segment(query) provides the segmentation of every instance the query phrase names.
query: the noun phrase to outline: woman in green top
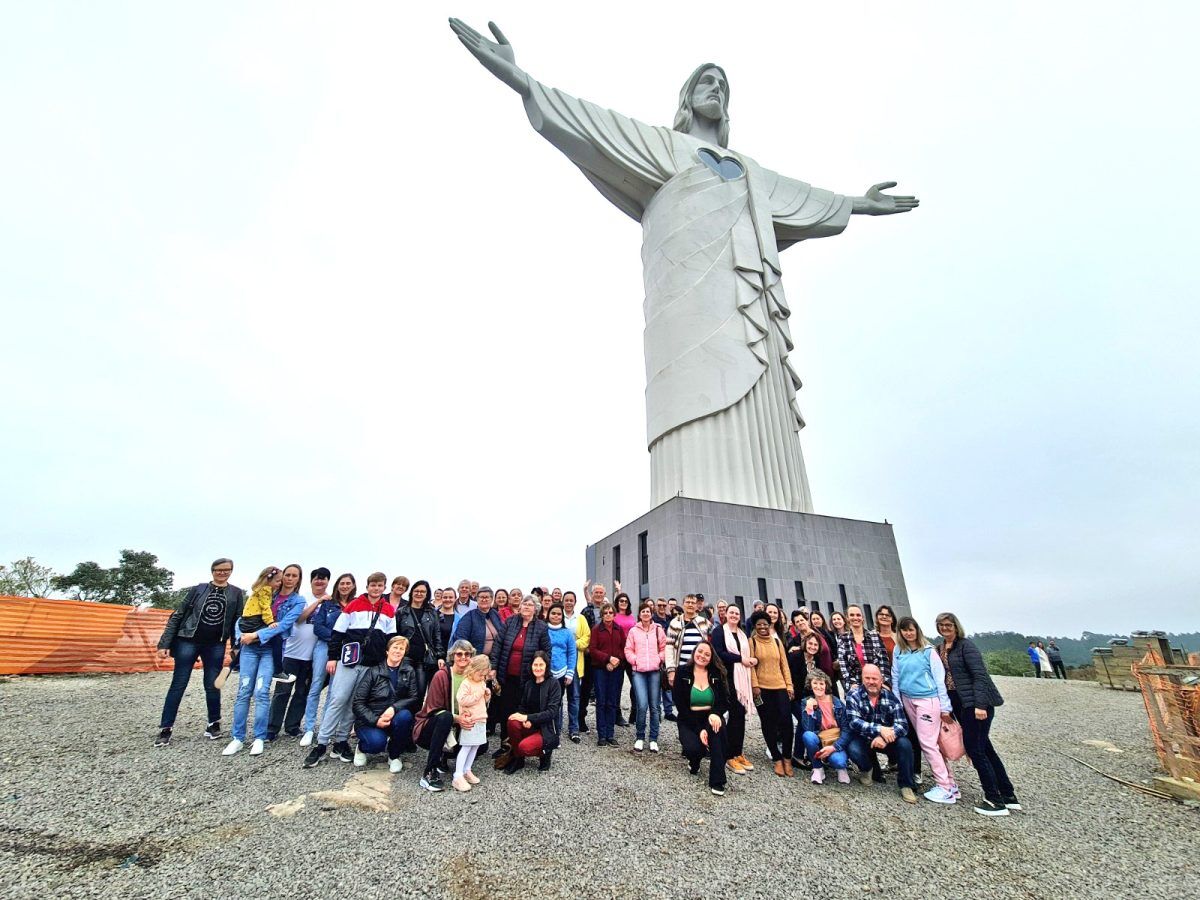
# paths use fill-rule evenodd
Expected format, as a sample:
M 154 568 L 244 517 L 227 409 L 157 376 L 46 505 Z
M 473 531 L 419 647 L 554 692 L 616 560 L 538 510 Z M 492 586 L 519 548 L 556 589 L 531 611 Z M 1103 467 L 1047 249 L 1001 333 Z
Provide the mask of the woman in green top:
M 677 669 L 672 693 L 678 716 L 679 739 L 693 775 L 698 774 L 701 760 L 707 754 L 710 760 L 709 787 L 714 795 L 721 796 L 725 793 L 726 779 L 726 760 L 724 746 L 725 714 L 729 708 L 729 682 L 723 665 L 707 639 L 696 645 L 691 661 Z

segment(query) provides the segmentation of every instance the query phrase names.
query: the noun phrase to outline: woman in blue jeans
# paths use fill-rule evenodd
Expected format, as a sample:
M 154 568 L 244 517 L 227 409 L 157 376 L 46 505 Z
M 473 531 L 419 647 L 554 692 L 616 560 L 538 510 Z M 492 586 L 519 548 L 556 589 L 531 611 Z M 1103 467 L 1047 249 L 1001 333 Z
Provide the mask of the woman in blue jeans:
M 203 733 L 206 738 L 215 739 L 220 735 L 221 693 L 215 682 L 221 670 L 226 647 L 235 632 L 235 623 L 241 614 L 245 596 L 242 589 L 228 583 L 234 567 L 229 558 L 219 558 L 211 564 L 211 581 L 192 587 L 168 621 L 158 643 L 158 653 L 161 658 L 174 657 L 174 670 L 172 680 L 165 699 L 160 722 L 160 731 L 155 743 L 156 748 L 169 746 L 179 707 L 198 659 L 203 663 L 203 682 L 207 711 L 207 726 Z
M 245 741 L 250 700 L 254 698 L 255 708 L 254 737 L 250 753 L 257 756 L 263 752 L 269 726 L 271 680 L 274 674 L 274 663 L 271 641 L 276 638 L 284 641 L 306 606 L 306 598 L 296 590 L 302 577 L 302 570 L 297 564 L 289 564 L 277 575 L 272 587 L 274 594 L 272 605 L 275 620 L 272 625 L 246 634 L 234 629 L 242 648 L 240 658 L 239 687 L 233 715 L 232 739 L 222 752 L 223 756 L 231 756 L 241 751 Z
M 649 717 L 649 739 L 651 752 L 659 752 L 658 744 L 660 721 L 659 713 L 660 693 L 660 668 L 665 660 L 666 635 L 661 626 L 653 620 L 653 606 L 649 603 L 642 603 L 636 622 L 629 630 L 625 640 L 624 655 L 629 666 L 635 700 L 634 718 L 636 729 L 635 751 L 640 752 L 644 749 L 647 732 L 647 717 Z
M 353 761 L 356 767 L 365 766 L 370 755 L 387 751 L 390 771 L 393 775 L 402 771 L 401 753 L 414 749 L 412 734 L 415 714 L 419 705 L 417 673 L 406 656 L 410 644 L 407 638 L 397 635 L 388 641 L 386 659 L 366 672 L 355 687 L 352 703 L 358 744 Z
M 332 597 L 324 601 L 310 617 L 316 639 L 312 660 L 313 676 L 306 703 L 304 722 L 305 731 L 299 746 L 306 747 L 311 746 L 316 734 L 321 693 L 329 679 L 327 671 L 328 655 L 328 643 L 332 636 L 332 630 L 343 608 L 357 596 L 356 580 L 352 574 L 346 573 L 339 577 L 335 583 Z
M 801 714 L 802 740 L 807 757 L 812 763 L 812 782 L 818 784 L 824 783 L 825 768 L 826 763 L 836 770 L 838 781 L 845 784 L 850 782 L 848 770 L 849 760 L 847 749 L 851 738 L 845 706 L 833 693 L 833 680 L 821 669 L 813 668 L 807 675 L 804 692 L 810 695 L 804 700 Z

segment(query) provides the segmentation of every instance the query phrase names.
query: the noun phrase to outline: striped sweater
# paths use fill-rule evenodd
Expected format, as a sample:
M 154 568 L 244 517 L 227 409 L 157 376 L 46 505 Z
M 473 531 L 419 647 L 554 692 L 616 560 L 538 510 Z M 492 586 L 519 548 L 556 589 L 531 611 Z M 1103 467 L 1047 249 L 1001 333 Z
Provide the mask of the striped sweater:
M 386 642 L 396 632 L 395 609 L 386 598 L 381 598 L 377 605 L 372 603 L 365 593 L 343 608 L 334 625 L 329 643 L 329 660 L 337 660 L 345 643 L 360 642 L 362 646 L 362 657 L 359 664 L 377 665 L 386 656 Z M 374 629 L 370 628 L 374 619 Z

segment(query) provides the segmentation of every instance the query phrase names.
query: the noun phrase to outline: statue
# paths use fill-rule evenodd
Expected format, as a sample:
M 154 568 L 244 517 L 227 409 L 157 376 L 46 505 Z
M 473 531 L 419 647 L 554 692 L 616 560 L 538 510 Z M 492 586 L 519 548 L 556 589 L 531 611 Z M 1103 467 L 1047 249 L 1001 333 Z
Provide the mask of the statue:
M 801 383 L 788 358 L 793 346 L 787 321 L 790 313 L 781 283 L 780 251 L 800 241 L 839 234 L 853 214 L 882 215 L 907 212 L 919 206 L 916 197 L 884 194 L 895 182 L 876 183 L 861 197 L 841 196 L 777 174 L 729 148 L 728 82 L 721 66 L 701 64 L 684 83 L 672 129 L 647 125 L 539 83 L 517 66 L 513 49 L 498 27 L 489 22 L 493 42 L 459 20 L 450 19 L 451 29 L 484 67 L 521 96 L 531 125 L 572 161 L 607 200 L 643 225 L 643 242 L 647 432 L 652 474 L 652 507 L 676 495 L 745 505 L 811 512 L 812 502 L 797 432 L 805 425 L 794 400 Z

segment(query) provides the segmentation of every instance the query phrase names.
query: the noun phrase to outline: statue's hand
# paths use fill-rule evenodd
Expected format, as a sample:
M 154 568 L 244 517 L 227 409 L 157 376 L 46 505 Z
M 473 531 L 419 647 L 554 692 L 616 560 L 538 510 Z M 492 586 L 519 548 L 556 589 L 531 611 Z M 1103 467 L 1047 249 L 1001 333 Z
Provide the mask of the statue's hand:
M 855 198 L 853 212 L 858 214 L 879 215 L 887 215 L 908 212 L 919 206 L 919 200 L 914 196 L 894 196 L 883 193 L 883 191 L 896 186 L 897 182 L 884 182 L 873 185 L 863 197 Z
M 497 41 L 491 41 L 457 18 L 450 18 L 449 23 L 452 30 L 459 39 L 487 70 L 524 97 L 529 91 L 527 75 L 515 64 L 515 54 L 508 40 L 494 22 L 489 22 L 489 29 Z

